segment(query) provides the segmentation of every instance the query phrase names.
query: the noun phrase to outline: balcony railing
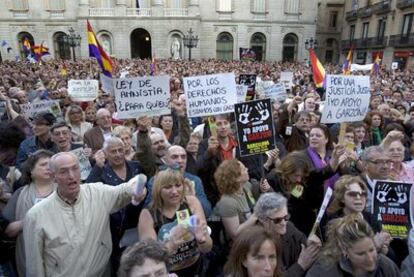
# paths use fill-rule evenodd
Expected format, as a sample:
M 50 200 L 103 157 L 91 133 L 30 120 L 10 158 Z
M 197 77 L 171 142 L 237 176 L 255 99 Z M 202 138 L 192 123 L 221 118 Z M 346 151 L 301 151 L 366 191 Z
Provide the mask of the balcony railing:
M 58 10 L 60 11 L 49 11 L 50 18 L 55 19 L 60 19 L 64 18 L 64 11 Z
M 184 8 L 165 8 L 164 11 L 164 16 L 171 17 L 181 17 L 188 16 L 188 9 Z
M 398 47 L 413 47 L 414 45 L 414 33 L 412 33 L 407 36 L 400 35 L 396 35 L 390 36 L 389 45 L 389 46 Z
M 357 16 L 358 14 L 356 10 L 352 10 L 354 11 L 350 11 L 346 12 L 346 20 L 348 21 L 352 21 L 357 19 Z
M 372 5 L 373 12 L 376 14 L 380 14 L 387 13 L 391 11 L 391 4 L 389 0 L 385 0 L 374 4 L 375 5 Z
M 113 16 L 115 15 L 114 8 L 90 8 L 89 11 L 89 15 L 92 16 Z
M 402 9 L 413 7 L 414 7 L 414 0 L 397 0 L 397 8 Z
M 127 12 L 127 16 L 139 16 L 141 17 L 152 16 L 152 9 L 150 8 L 128 8 L 126 12 Z
M 341 42 L 341 46 L 343 50 L 345 50 L 350 49 L 353 44 L 355 47 L 356 43 L 356 40 L 351 40 L 347 39 L 349 40 L 342 40 Z
M 358 15 L 360 18 L 364 18 L 369 17 L 371 16 L 373 11 L 372 6 L 369 6 L 365 7 L 358 9 Z

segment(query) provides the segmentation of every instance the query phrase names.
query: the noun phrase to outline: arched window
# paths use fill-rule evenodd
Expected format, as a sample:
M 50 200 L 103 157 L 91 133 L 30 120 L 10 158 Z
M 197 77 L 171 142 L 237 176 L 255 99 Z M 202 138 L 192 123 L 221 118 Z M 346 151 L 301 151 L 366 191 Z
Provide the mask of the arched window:
M 216 58 L 220 60 L 233 60 L 233 37 L 230 33 L 224 32 L 218 35 L 216 43 Z
M 108 33 L 104 32 L 103 32 L 99 34 L 98 35 L 98 39 L 100 44 L 105 52 L 110 56 L 112 53 L 112 41 L 111 37 Z
M 287 61 L 291 62 L 296 61 L 297 57 L 298 39 L 297 35 L 293 33 L 290 33 L 286 35 L 283 40 L 283 61 Z
M 26 39 L 29 41 L 31 48 L 34 44 L 34 40 L 33 37 L 30 33 L 26 32 L 20 32 L 17 36 L 19 49 L 20 57 L 23 59 L 27 57 L 30 53 L 29 51 L 26 51 L 24 45 L 23 47 L 23 43 Z
M 254 33 L 251 38 L 250 43 L 250 48 L 255 52 L 257 61 L 263 61 L 265 60 L 266 42 L 266 38 L 264 34 L 262 33 Z
M 53 35 L 54 51 L 54 55 L 56 59 L 63 59 L 67 60 L 71 58 L 71 53 L 69 45 L 65 43 L 63 38 L 67 35 L 63 32 L 57 32 Z

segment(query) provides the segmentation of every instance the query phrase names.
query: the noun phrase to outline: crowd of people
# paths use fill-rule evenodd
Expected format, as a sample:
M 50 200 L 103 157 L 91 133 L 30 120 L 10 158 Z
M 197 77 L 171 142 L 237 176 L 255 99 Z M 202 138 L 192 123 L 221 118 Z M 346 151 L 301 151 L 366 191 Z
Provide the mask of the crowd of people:
M 0 64 L 0 233 L 1 237 L 0 276 L 169 276 L 259 276 L 370 276 L 374 277 L 414 276 L 414 229 L 408 231 L 405 238 L 396 238 L 383 229 L 379 219 L 372 209 L 373 193 L 376 180 L 386 180 L 414 184 L 414 72 L 410 70 L 392 70 L 382 67 L 378 74 L 370 76 L 370 99 L 369 110 L 364 120 L 345 125 L 320 123 L 325 92 L 313 84 L 311 67 L 304 63 L 202 60 L 158 60 L 114 59 L 113 78 L 158 75 L 170 75 L 170 102 L 171 114 L 123 119 L 118 117 L 114 96 L 100 88 L 96 100 L 89 102 L 74 102 L 68 94 L 68 80 L 73 79 L 100 79 L 100 70 L 95 60 L 64 61 L 51 59 L 45 62 L 35 64 L 7 61 Z M 238 82 L 240 74 L 256 74 L 259 80 L 279 83 L 282 71 L 294 72 L 286 101 L 272 100 L 272 114 L 275 131 L 275 149 L 253 156 L 240 156 L 233 114 L 223 114 L 202 118 L 187 118 L 183 77 L 234 72 Z M 58 100 L 59 108 L 28 115 L 24 107 L 49 100 Z M 314 223 L 328 187 L 333 190 L 333 196 L 315 233 Z M 341 66 L 327 64 L 325 68 L 328 74 L 342 74 Z M 413 210 L 414 192 L 409 199 Z M 354 72 L 359 76 L 370 73 Z M 258 90 L 255 97 L 263 98 Z

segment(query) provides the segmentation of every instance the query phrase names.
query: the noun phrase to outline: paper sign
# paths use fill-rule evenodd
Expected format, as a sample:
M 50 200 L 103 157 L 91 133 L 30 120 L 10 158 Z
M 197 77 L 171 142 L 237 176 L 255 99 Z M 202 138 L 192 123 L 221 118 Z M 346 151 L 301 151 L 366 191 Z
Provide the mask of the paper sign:
M 125 79 L 114 79 L 114 89 L 116 104 L 117 104 L 118 118 L 122 119 L 135 118 L 140 115 L 150 115 L 148 116 L 170 114 L 171 112 L 169 106 L 170 97 L 169 82 L 170 77 L 165 75 L 166 76 L 154 76 Z
M 239 103 L 235 105 L 235 114 L 237 126 L 237 133 L 239 144 L 240 155 L 243 156 L 264 153 L 275 148 L 274 132 L 274 128 L 271 107 L 271 103 L 270 99 L 262 99 L 264 100 L 248 101 L 250 102 Z
M 237 91 L 234 73 L 225 73 L 223 74 L 218 74 L 190 77 L 184 78 L 183 81 L 184 90 L 186 94 L 187 98 L 186 104 L 188 117 L 199 117 L 234 112 L 234 106 L 237 102 Z
M 237 95 L 237 103 L 245 102 L 246 101 L 246 97 L 248 89 L 248 86 L 244 85 L 236 85 Z
M 391 68 L 394 70 L 398 69 L 398 62 L 392 62 Z
M 114 95 L 114 88 L 113 79 L 101 73 L 100 76 L 100 80 L 102 85 L 101 87 L 102 91 L 103 91 L 110 94 L 110 95 Z
M 98 94 L 98 90 L 99 86 L 98 80 L 69 80 L 68 83 L 68 93 L 72 100 L 75 101 L 83 102 L 94 101 L 96 98 Z
M 239 84 L 248 86 L 248 90 L 245 101 L 249 101 L 254 99 L 255 95 L 255 90 L 257 75 L 255 74 L 240 74 L 239 77 Z
M 335 75 L 326 75 L 326 100 L 321 119 L 321 123 L 336 123 L 347 122 L 362 121 L 365 117 L 368 111 L 370 95 L 370 81 L 368 76 Z
M 60 108 L 59 101 L 57 100 L 47 100 L 45 101 L 41 101 L 25 104 L 20 105 L 22 113 L 27 118 L 33 118 L 36 113 L 44 112 L 45 111 L 50 112 L 55 115 L 56 118 L 62 117 L 61 109 Z
M 280 81 L 284 84 L 286 89 L 289 90 L 293 87 L 293 72 L 287 71 L 283 72 L 281 72 Z
M 316 230 L 318 227 L 325 213 L 329 203 L 332 196 L 333 192 L 332 188 L 328 187 L 325 194 L 323 201 L 318 213 L 317 217 L 309 235 L 310 236 L 313 234 L 315 234 Z
M 266 98 L 274 99 L 278 101 L 285 101 L 287 97 L 287 95 L 286 90 L 284 84 L 278 83 L 279 84 L 274 84 L 270 86 L 264 88 L 264 94 Z
M 70 151 L 78 157 L 80 168 L 81 176 L 81 180 L 86 180 L 90 173 L 92 169 L 91 164 L 88 158 L 84 155 L 82 147 Z
M 382 225 L 382 229 L 390 234 L 394 238 L 407 238 L 408 231 L 413 227 L 412 218 L 412 208 L 413 210 L 411 195 L 412 184 L 389 181 L 376 181 L 372 199 L 372 213 Z

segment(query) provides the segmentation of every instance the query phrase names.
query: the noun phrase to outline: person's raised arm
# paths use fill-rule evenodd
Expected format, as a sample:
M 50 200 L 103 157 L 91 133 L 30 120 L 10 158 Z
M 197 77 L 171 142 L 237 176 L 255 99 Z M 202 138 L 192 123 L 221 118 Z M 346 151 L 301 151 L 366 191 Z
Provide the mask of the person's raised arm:
M 137 145 L 136 149 L 137 149 L 134 159 L 139 161 L 144 173 L 148 176 L 152 176 L 156 174 L 157 166 L 155 160 L 155 156 L 153 152 L 152 152 L 150 136 L 149 135 L 151 131 L 151 117 L 146 116 L 142 116 L 137 118 L 137 126 L 138 131 L 137 136 Z

